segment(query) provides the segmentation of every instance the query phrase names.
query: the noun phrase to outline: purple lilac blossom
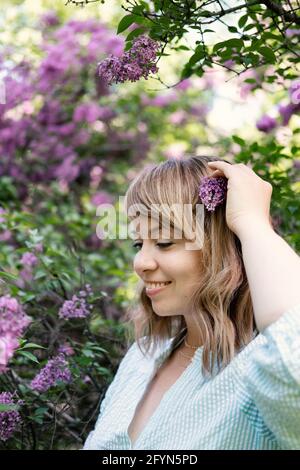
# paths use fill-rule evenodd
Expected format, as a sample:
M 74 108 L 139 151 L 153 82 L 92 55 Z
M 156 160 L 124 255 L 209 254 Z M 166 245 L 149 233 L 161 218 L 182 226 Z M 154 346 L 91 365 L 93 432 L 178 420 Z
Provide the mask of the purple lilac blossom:
M 67 319 L 74 318 L 85 318 L 90 315 L 92 306 L 87 303 L 86 297 L 92 293 L 92 290 L 89 284 L 85 285 L 86 290 L 81 290 L 78 295 L 73 295 L 72 299 L 65 301 L 59 311 L 59 318 Z
M 61 345 L 60 345 L 58 349 L 58 353 L 61 354 L 68 356 L 71 356 L 75 354 L 75 352 L 71 345 L 69 343 L 65 343 Z
M 30 252 L 25 252 L 27 253 L 24 253 L 20 261 L 22 265 L 31 268 L 37 265 L 38 263 L 38 259 L 34 254 Z
M 133 40 L 133 44 L 130 50 L 126 52 L 120 57 L 113 56 L 112 54 L 98 65 L 97 70 L 98 75 L 108 84 L 117 83 L 122 83 L 128 80 L 133 82 L 139 80 L 142 76 L 147 80 L 149 73 L 156 73 L 158 69 L 154 62 L 159 46 L 159 44 L 150 38 L 144 35 L 143 35 Z
M 91 203 L 96 207 L 102 204 L 112 204 L 113 200 L 112 196 L 108 193 L 104 191 L 102 191 L 95 193 L 91 198 Z
M 199 195 L 202 202 L 208 211 L 215 211 L 216 207 L 223 203 L 226 199 L 227 187 L 227 179 L 222 177 L 218 177 L 214 178 L 210 177 L 203 177 L 199 187 Z
M 288 124 L 290 119 L 293 114 L 300 110 L 300 105 L 299 105 L 292 103 L 288 103 L 287 105 L 279 104 L 279 105 L 278 109 L 282 119 L 282 125 L 284 125 L 284 126 Z
M 6 372 L 7 370 L 7 365 L 9 361 L 13 356 L 15 349 L 19 348 L 19 343 L 17 339 L 11 335 L 9 334 L 8 334 L 4 336 L 0 336 L 0 374 Z
M 267 115 L 263 115 L 257 122 L 256 125 L 257 129 L 263 132 L 265 132 L 267 133 L 273 130 L 277 126 L 277 122 L 276 119 L 271 117 Z
M 300 79 L 293 81 L 289 89 L 289 93 L 291 98 L 292 103 L 297 104 L 295 105 L 300 105 Z M 299 107 L 298 110 L 299 112 Z
M 0 411 L 0 440 L 7 441 L 13 434 L 16 430 L 18 426 L 21 422 L 21 418 L 20 414 L 17 410 L 13 409 L 6 411 Z M 23 401 L 20 400 L 16 401 L 14 399 L 14 394 L 7 392 L 2 392 L 0 395 L 0 404 L 11 405 L 22 405 Z
M 61 353 L 49 360 L 46 365 L 37 375 L 31 382 L 31 388 L 40 392 L 46 392 L 50 388 L 58 385 L 58 381 L 69 383 L 72 379 L 71 372 L 69 368 L 66 360 L 64 354 Z
M 285 35 L 289 38 L 299 35 L 300 35 L 300 29 L 293 29 L 289 28 L 285 30 Z
M 19 337 L 23 334 L 25 329 L 29 324 L 31 320 L 25 313 L 22 307 L 14 297 L 13 299 L 10 295 L 0 296 L 0 337 L 10 335 L 14 337 Z

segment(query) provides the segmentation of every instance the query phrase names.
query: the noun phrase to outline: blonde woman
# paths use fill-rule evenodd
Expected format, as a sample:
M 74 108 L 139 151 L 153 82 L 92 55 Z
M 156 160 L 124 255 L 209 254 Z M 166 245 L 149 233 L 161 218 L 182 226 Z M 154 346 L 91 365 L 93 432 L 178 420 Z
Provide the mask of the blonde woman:
M 140 212 L 134 243 L 137 250 L 133 266 L 140 279 L 138 287 L 140 301 L 137 307 L 129 312 L 129 320 L 134 327 L 135 340 L 126 353 L 106 393 L 95 428 L 88 436 L 83 449 L 131 450 L 136 449 L 158 450 L 251 449 L 300 449 L 300 258 L 274 230 L 269 212 L 272 186 L 257 175 L 250 167 L 208 157 L 191 157 L 147 166 L 131 184 L 126 194 L 126 207 L 144 207 L 146 212 Z M 199 187 L 203 178 L 223 180 L 227 183 L 226 201 L 209 210 L 205 207 L 203 220 L 196 210 L 199 204 Z M 171 230 L 166 239 L 161 220 L 174 205 L 192 207 L 190 224 L 183 224 L 178 209 L 169 216 Z M 202 242 L 197 249 L 191 243 L 196 239 Z M 181 230 L 183 238 L 176 236 Z

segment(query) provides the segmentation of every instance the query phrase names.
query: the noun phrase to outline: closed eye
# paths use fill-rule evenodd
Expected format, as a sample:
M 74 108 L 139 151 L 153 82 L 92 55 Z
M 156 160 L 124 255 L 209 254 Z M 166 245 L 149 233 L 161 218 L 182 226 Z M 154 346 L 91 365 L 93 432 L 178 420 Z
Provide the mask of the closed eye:
M 158 246 L 163 249 L 164 248 L 165 248 L 169 246 L 173 245 L 173 242 L 170 242 L 166 243 L 157 243 L 157 247 Z M 142 244 L 141 242 L 137 242 L 133 244 L 133 247 L 136 248 L 141 248 Z

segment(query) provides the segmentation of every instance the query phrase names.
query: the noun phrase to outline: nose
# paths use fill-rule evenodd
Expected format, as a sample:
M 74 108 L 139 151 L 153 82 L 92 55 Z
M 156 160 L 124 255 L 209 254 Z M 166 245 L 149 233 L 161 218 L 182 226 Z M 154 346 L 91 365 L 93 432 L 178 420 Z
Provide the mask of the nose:
M 156 270 L 158 266 L 158 263 L 156 259 L 153 251 L 150 247 L 146 247 L 146 244 L 144 240 L 143 245 L 139 251 L 135 256 L 133 264 L 134 269 L 137 274 L 141 277 L 143 277 L 143 275 L 146 271 L 151 270 L 149 271 Z

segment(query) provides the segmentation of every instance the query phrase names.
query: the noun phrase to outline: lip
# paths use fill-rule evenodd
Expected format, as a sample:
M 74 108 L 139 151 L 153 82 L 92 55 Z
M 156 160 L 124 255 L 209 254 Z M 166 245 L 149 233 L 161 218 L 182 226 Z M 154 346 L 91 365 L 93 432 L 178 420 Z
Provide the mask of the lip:
M 152 288 L 146 288 L 146 295 L 150 297 L 157 295 L 157 294 L 166 288 L 170 285 L 171 285 L 172 282 L 170 282 L 170 283 L 164 286 L 156 288 L 150 289 Z

